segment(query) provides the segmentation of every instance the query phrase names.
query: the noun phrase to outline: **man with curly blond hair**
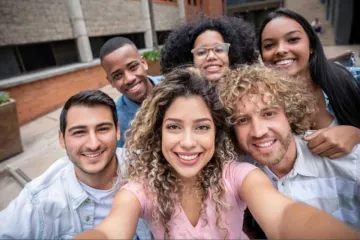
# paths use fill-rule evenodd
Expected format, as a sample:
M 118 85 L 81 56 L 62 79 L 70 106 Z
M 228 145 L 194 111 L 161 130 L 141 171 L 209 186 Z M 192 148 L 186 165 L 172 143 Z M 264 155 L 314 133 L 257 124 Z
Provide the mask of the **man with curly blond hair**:
M 312 93 L 313 89 L 303 85 L 299 79 L 292 78 L 277 70 L 258 65 L 245 66 L 229 71 L 219 83 L 220 97 L 228 112 L 227 120 L 232 126 L 232 138 L 240 153 L 242 153 L 241 159 L 253 161 L 267 174 L 276 188 L 285 195 L 297 201 L 303 202 L 323 210 L 354 227 L 360 230 L 360 146 L 356 145 L 350 154 L 335 160 L 313 154 L 309 149 L 303 137 L 313 125 L 312 120 L 316 112 L 314 95 Z

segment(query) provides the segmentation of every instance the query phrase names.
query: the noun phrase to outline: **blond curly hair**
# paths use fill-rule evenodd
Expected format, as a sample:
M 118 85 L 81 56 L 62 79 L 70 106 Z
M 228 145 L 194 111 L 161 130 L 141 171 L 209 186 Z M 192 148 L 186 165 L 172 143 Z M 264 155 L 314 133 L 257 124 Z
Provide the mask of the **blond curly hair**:
M 247 94 L 261 94 L 263 98 L 270 99 L 265 103 L 275 106 L 283 106 L 291 128 L 294 133 L 299 134 L 303 133 L 314 125 L 314 116 L 317 110 L 316 105 L 316 100 L 313 93 L 313 89 L 309 86 L 304 85 L 304 81 L 298 77 L 291 77 L 279 69 L 268 67 L 258 64 L 253 65 L 243 65 L 231 70 L 228 70 L 218 84 L 219 95 L 221 101 L 224 105 L 228 113 L 227 122 L 231 124 L 235 124 L 236 105 L 241 97 Z
M 227 229 L 221 227 L 221 223 L 220 214 L 223 208 L 227 208 L 224 197 L 225 190 L 222 178 L 222 171 L 224 162 L 236 159 L 237 157 L 230 139 L 228 136 L 229 127 L 226 123 L 224 117 L 225 112 L 223 107 L 219 100 L 215 87 L 194 70 L 190 69 L 177 69 L 167 75 L 163 81 L 155 87 L 149 97 L 144 101 L 133 122 L 130 128 L 126 133 L 127 139 L 125 144 L 126 152 L 126 171 L 125 175 L 128 179 L 141 182 L 148 196 L 155 196 L 152 216 L 164 226 L 165 232 L 164 239 L 170 239 L 169 235 L 170 229 L 168 223 L 174 213 L 175 207 L 181 200 L 181 194 L 184 189 L 181 180 L 175 171 L 163 156 L 161 147 L 162 143 L 161 133 L 163 120 L 165 113 L 175 99 L 179 97 L 185 97 L 200 96 L 204 101 L 211 112 L 216 130 L 215 137 L 215 152 L 211 159 L 198 175 L 197 185 L 196 189 L 200 195 L 202 203 L 201 216 L 205 216 L 205 201 L 208 195 L 208 191 L 211 190 L 217 218 L 216 223 L 220 230 L 224 231 L 226 237 Z

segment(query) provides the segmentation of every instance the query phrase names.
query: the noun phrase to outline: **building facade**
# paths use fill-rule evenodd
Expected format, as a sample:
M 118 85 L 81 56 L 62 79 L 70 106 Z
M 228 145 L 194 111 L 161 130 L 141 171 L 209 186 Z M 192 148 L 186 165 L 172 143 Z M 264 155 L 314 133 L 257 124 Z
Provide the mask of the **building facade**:
M 17 103 L 17 110 L 20 124 L 24 124 L 61 106 L 68 97 L 82 90 L 99 88 L 107 83 L 106 77 L 99 64 L 99 51 L 104 42 L 115 36 L 123 36 L 132 40 L 140 49 L 153 47 L 149 8 L 149 0 L 0 0 L 0 91 L 7 91 Z M 185 21 L 198 18 L 201 11 L 210 16 L 223 15 L 224 8 L 218 8 L 217 2 L 223 3 L 223 0 L 152 0 L 155 26 L 157 37 L 159 44 L 163 44 L 168 33 L 176 26 Z M 216 11 L 211 7 L 216 5 Z M 193 10 L 198 8 L 198 12 Z

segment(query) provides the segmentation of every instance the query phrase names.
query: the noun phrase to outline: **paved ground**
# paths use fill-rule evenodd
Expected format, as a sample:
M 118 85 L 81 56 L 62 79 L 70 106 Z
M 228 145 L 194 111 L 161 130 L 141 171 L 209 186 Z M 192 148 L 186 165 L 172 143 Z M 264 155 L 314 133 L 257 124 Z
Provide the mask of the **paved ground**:
M 58 142 L 59 117 L 61 108 L 35 120 L 21 127 L 21 134 L 24 152 L 18 155 L 0 163 L 0 188 L 1 192 L 0 201 L 0 210 L 6 207 L 9 202 L 16 197 L 26 182 L 38 176 L 43 172 L 57 159 L 66 155 L 65 151 L 60 146 Z M 356 45 L 352 46 L 332 46 L 324 47 L 327 56 L 330 57 L 340 53 L 348 49 L 351 49 L 356 52 L 357 60 L 357 65 L 360 66 L 360 62 L 358 54 L 360 49 L 360 45 Z M 100 89 L 110 95 L 114 100 L 119 97 L 119 93 L 109 85 Z

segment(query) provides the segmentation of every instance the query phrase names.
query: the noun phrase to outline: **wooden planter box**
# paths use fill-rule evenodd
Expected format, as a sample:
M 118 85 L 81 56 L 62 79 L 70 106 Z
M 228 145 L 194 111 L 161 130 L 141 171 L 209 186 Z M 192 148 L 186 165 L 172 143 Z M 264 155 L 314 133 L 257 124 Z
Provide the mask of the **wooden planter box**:
M 17 117 L 16 104 L 15 100 L 10 99 L 10 101 L 4 104 L 0 105 L 0 162 L 23 151 L 20 134 L 20 131 Z
M 148 65 L 148 69 L 147 74 L 153 76 L 157 76 L 161 75 L 160 66 L 160 61 L 158 60 L 153 61 L 153 60 L 146 59 Z

